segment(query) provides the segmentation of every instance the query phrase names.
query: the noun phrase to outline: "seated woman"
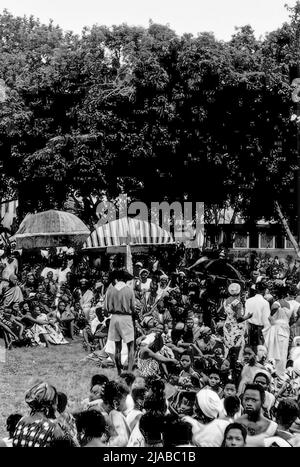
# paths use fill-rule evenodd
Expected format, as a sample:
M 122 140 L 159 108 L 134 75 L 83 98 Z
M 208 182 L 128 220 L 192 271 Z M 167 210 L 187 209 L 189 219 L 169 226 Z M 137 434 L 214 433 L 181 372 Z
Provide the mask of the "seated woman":
M 109 318 L 104 316 L 103 308 L 96 308 L 95 312 L 96 316 L 94 318 L 91 322 L 87 324 L 83 330 L 83 337 L 86 349 L 89 353 L 93 349 L 102 350 L 105 346 L 107 340 L 108 332 Z
M 176 364 L 179 362 L 174 358 L 170 358 L 163 356 L 161 352 L 164 346 L 163 340 L 160 333 L 152 333 L 142 339 L 138 353 L 137 360 L 137 366 L 139 370 L 142 377 L 153 376 L 161 374 L 163 372 L 167 377 L 168 371 L 166 364 Z
M 60 439 L 66 437 L 55 418 L 55 413 L 57 406 L 58 398 L 56 389 L 47 383 L 42 382 L 35 385 L 26 393 L 25 400 L 30 409 L 30 414 L 22 418 L 17 425 L 13 437 L 13 447 L 49 447 L 51 442 L 56 439 Z
M 3 332 L 5 343 L 7 349 L 10 349 L 13 343 L 21 341 L 23 339 L 24 327 L 14 316 L 11 309 L 2 307 L 0 310 L 0 328 Z
M 24 331 L 25 336 L 29 338 L 31 342 L 31 345 L 35 346 L 38 345 L 44 347 L 49 347 L 48 332 L 44 326 L 47 322 L 46 320 L 36 319 L 41 315 L 40 306 L 35 306 L 33 311 L 30 310 L 28 303 L 24 303 L 22 309 L 22 315 L 23 313 L 22 323 L 25 327 L 25 333 Z
M 61 330 L 60 325 L 60 320 L 56 314 L 52 312 L 50 312 L 47 316 L 45 313 L 41 313 L 40 316 L 36 319 L 39 321 L 43 324 L 45 328 L 48 333 L 48 339 L 51 344 L 58 345 L 68 344 L 68 342 L 65 338 Z

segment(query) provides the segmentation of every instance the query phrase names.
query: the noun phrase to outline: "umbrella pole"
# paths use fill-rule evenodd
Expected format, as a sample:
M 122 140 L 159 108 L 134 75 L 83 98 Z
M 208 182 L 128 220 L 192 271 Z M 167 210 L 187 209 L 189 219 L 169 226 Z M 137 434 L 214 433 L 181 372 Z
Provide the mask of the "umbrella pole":
M 127 271 L 131 274 L 133 274 L 133 266 L 132 257 L 132 253 L 130 245 L 130 240 L 128 236 L 126 242 L 125 262 L 125 266 Z

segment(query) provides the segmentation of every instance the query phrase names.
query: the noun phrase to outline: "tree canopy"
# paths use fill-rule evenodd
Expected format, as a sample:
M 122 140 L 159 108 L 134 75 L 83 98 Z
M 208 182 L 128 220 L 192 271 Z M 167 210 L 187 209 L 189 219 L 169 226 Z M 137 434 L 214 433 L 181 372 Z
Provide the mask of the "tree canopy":
M 96 219 L 96 204 L 104 194 L 110 199 L 127 192 L 131 199 L 146 201 L 179 200 L 186 199 L 224 206 L 227 202 L 250 220 L 274 217 L 274 200 L 278 201 L 287 215 L 293 220 L 295 195 L 292 191 L 297 163 L 297 121 L 291 119 L 292 113 L 290 67 L 298 61 L 299 16 L 300 8 L 298 3 L 291 11 L 290 21 L 258 41 L 250 25 L 238 28 L 229 42 L 217 41 L 213 34 L 204 32 L 195 37 L 190 34 L 179 36 L 167 26 L 151 23 L 148 28 L 120 25 L 111 27 L 97 26 L 84 29 L 81 36 L 66 32 L 51 22 L 46 26 L 34 17 L 15 17 L 5 10 L 0 16 L 0 78 L 5 84 L 6 99 L 0 102 L 0 198 L 6 198 L 15 193 L 19 200 L 19 214 L 21 218 L 28 212 L 56 207 L 63 208 L 67 200 L 73 199 L 82 218 L 91 225 Z

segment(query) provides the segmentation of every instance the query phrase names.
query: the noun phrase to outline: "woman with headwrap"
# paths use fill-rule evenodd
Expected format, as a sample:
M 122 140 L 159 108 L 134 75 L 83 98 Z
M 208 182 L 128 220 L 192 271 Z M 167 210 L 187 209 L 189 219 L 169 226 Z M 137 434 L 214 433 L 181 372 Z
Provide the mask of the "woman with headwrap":
M 168 374 L 165 364 L 170 363 L 176 364 L 177 360 L 174 358 L 169 358 L 162 355 L 164 346 L 164 342 L 160 333 L 153 332 L 148 335 L 141 340 L 140 347 L 137 358 L 137 366 L 142 377 L 145 377 L 159 375 L 161 374 L 161 365 L 163 368 L 164 373 Z
M 226 299 L 224 303 L 224 307 L 226 318 L 223 329 L 224 336 L 224 340 L 226 355 L 227 356 L 229 349 L 235 348 L 236 358 L 237 360 L 242 354 L 245 343 L 244 335 L 245 333 L 245 327 L 244 322 L 253 316 L 250 314 L 244 315 L 243 305 L 240 298 L 241 288 L 238 283 L 233 283 L 229 285 L 228 290 L 230 296 Z
M 52 441 L 56 439 L 61 439 L 66 436 L 58 424 L 55 418 L 55 414 L 57 406 L 57 391 L 54 387 L 45 382 L 40 382 L 36 384 L 26 393 L 25 400 L 30 409 L 30 415 L 22 418 L 17 425 L 13 438 L 13 447 L 50 447 Z
M 21 289 L 17 284 L 17 278 L 18 277 L 13 274 L 12 273 L 9 277 L 8 282 L 2 289 L 3 296 L 2 297 L 2 302 L 3 306 L 8 308 L 9 307 L 14 303 L 18 303 L 19 304 L 24 301 L 23 296 Z
M 137 280 L 135 286 L 137 290 L 143 293 L 149 292 L 150 290 L 151 278 L 149 278 L 150 272 L 146 269 L 141 269 L 140 273 L 139 274 L 139 280 Z

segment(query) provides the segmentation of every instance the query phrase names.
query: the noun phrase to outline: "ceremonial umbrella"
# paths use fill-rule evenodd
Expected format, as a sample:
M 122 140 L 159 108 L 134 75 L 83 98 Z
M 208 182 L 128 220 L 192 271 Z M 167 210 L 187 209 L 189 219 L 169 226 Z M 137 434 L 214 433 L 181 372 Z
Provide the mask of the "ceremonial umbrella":
M 84 242 L 90 233 L 88 228 L 78 217 L 71 213 L 55 210 L 50 210 L 34 214 L 28 214 L 21 223 L 17 232 L 14 237 L 16 244 L 16 249 L 44 248 L 62 246 L 68 246 L 72 244 L 79 244 Z
M 138 218 L 133 218 L 124 217 L 99 226 L 92 232 L 83 246 L 83 248 L 86 252 L 91 251 L 97 251 L 109 248 L 116 249 L 123 246 L 130 245 L 130 247 L 147 246 L 152 246 L 173 245 L 174 241 L 170 233 L 162 228 L 158 225 Z
M 200 270 L 205 271 L 209 274 L 224 277 L 230 279 L 239 281 L 243 281 L 242 276 L 238 270 L 224 259 L 210 259 L 206 257 L 203 257 L 198 260 L 193 265 L 188 268 L 190 270 Z

